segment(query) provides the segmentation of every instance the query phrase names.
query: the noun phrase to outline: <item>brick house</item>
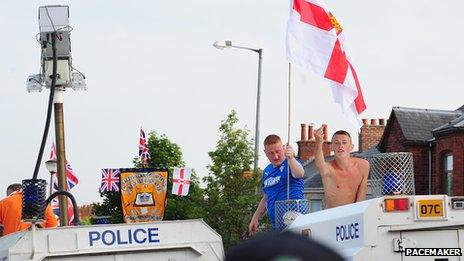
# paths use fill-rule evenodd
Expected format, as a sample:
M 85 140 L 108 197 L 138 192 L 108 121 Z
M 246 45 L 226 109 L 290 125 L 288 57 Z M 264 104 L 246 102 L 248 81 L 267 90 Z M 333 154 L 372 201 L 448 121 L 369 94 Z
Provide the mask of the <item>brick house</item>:
M 405 151 L 413 153 L 414 167 L 414 175 L 416 194 L 435 194 L 464 195 L 464 161 L 464 105 L 456 110 L 435 110 L 400 107 L 393 107 L 384 133 L 379 143 L 378 148 L 381 152 L 398 152 Z
M 92 205 L 88 204 L 90 205 L 83 205 L 78 207 L 79 217 L 81 220 L 84 219 L 90 218 L 92 215 Z

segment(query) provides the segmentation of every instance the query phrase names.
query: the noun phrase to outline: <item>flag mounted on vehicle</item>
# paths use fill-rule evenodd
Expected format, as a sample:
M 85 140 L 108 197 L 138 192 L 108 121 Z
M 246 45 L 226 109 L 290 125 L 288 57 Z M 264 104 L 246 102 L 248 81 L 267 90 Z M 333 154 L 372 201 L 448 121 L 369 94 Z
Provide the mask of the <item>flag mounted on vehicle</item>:
M 146 165 L 151 157 L 150 156 L 149 150 L 147 145 L 147 141 L 145 133 L 141 127 L 140 129 L 139 148 L 139 155 L 141 159 L 142 165 Z
M 191 181 L 191 168 L 183 168 L 174 167 L 173 178 L 172 194 L 174 195 L 185 196 L 188 194 L 189 188 Z
M 102 169 L 102 177 L 100 190 L 101 192 L 106 191 L 114 191 L 116 192 L 120 190 L 120 173 L 119 169 Z
M 123 213 L 123 218 L 126 223 L 149 222 L 155 221 L 163 219 L 167 200 L 167 188 L 168 170 L 164 169 L 154 169 L 150 168 L 134 169 L 120 169 L 120 185 L 121 201 Z

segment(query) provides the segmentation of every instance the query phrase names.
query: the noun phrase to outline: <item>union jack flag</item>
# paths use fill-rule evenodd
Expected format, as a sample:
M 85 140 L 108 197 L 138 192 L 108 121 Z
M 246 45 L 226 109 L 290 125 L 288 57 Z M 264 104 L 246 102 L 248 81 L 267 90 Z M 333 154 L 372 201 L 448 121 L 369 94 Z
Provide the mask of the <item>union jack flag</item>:
M 67 161 L 66 166 L 66 173 L 67 179 L 68 191 L 72 189 L 76 184 L 77 186 L 78 180 L 75 174 L 73 169 L 71 167 L 69 163 Z
M 52 160 L 56 160 L 57 158 L 55 143 L 53 141 L 50 153 L 50 155 L 49 159 Z
M 120 174 L 119 169 L 102 169 L 102 178 L 100 191 L 119 191 L 119 176 Z
M 67 183 L 68 187 L 67 189 L 68 191 L 78 184 L 78 179 L 76 176 L 74 171 L 68 161 L 66 159 L 66 171 Z M 54 143 L 52 143 L 52 146 L 50 154 L 50 160 L 57 160 L 56 148 Z
M 60 215 L 59 202 L 57 197 L 56 197 L 52 200 L 51 205 L 52 209 L 55 215 L 59 217 Z M 72 222 L 74 218 L 74 211 L 72 203 L 70 199 L 68 199 L 68 216 L 69 224 L 67 225 L 72 225 Z M 53 193 L 59 190 L 58 180 L 57 175 L 58 174 L 54 173 L 52 175 L 52 193 Z
M 149 150 L 147 146 L 147 141 L 145 133 L 141 127 L 140 131 L 139 146 L 139 155 L 141 159 L 142 163 L 142 164 L 146 164 L 149 159 L 151 158 L 150 155 Z
M 66 159 L 66 167 L 67 187 L 67 191 L 70 191 L 74 186 L 78 184 L 78 179 L 75 174 L 74 170 L 71 167 L 68 161 Z M 68 209 L 69 225 L 71 225 L 74 218 L 74 213 L 72 204 L 70 200 L 68 198 Z M 58 180 L 57 175 L 55 172 L 52 176 L 52 193 L 53 193 L 59 190 Z M 52 201 L 51 204 L 53 210 L 55 214 L 55 215 L 59 216 L 60 215 L 58 199 L 56 196 Z M 57 160 L 57 156 L 55 144 L 53 142 L 52 145 L 50 155 L 50 160 Z

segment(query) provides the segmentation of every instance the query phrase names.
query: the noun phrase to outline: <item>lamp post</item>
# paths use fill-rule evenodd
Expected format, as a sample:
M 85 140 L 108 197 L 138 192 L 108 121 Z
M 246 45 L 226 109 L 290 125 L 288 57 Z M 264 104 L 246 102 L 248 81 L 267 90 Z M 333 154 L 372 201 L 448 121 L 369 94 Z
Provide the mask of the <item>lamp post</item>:
M 254 172 L 256 172 L 258 168 L 258 164 L 259 138 L 259 127 L 260 105 L 260 100 L 261 78 L 261 74 L 262 60 L 263 50 L 262 48 L 258 49 L 247 47 L 233 45 L 231 40 L 225 41 L 218 41 L 214 42 L 213 46 L 221 50 L 225 48 L 233 48 L 249 50 L 258 53 L 258 68 L 257 91 L 256 114 L 255 127 L 255 131 L 254 154 Z

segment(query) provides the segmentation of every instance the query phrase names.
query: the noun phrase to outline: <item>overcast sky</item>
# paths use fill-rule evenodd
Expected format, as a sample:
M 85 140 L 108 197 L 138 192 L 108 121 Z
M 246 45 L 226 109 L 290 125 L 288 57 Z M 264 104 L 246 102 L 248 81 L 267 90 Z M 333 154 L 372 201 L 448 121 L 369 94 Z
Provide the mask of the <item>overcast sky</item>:
M 98 194 L 102 168 L 131 167 L 133 158 L 138 154 L 139 128 L 164 134 L 180 146 L 187 166 L 193 167 L 200 176 L 207 174 L 206 166 L 211 163 L 207 153 L 214 149 L 219 136 L 219 124 L 233 108 L 237 111 L 241 127 L 246 126 L 254 137 L 257 69 L 258 55 L 250 51 L 234 49 L 218 50 L 211 45 L 217 40 L 232 40 L 234 44 L 264 49 L 262 80 L 260 143 L 267 134 L 276 133 L 287 139 L 287 63 L 285 59 L 285 31 L 289 8 L 288 0 L 271 1 L 259 0 L 123 1 L 0 1 L 0 25 L 2 37 L 0 52 L 0 156 L 1 168 L 0 191 L 4 191 L 8 184 L 32 177 L 44 127 L 49 92 L 26 93 L 26 76 L 38 73 L 40 68 L 40 48 L 34 37 L 38 32 L 38 7 L 47 4 L 65 4 L 70 6 L 70 24 L 74 29 L 71 34 L 73 66 L 86 74 L 88 91 L 66 91 L 64 99 L 65 128 L 67 157 L 81 182 L 72 191 L 79 204 L 101 201 Z M 393 1 L 345 0 L 326 0 L 326 4 L 343 27 L 351 58 L 360 79 L 367 106 L 363 118 L 387 118 L 393 106 L 452 110 L 464 104 L 461 75 L 464 62 L 462 27 L 464 22 L 462 1 L 397 0 Z M 328 83 L 312 73 L 294 70 L 292 80 L 291 140 L 296 148 L 301 123 L 328 124 L 330 136 L 336 129 L 346 129 L 354 135 L 357 145 L 357 130 L 343 117 L 338 106 L 333 103 Z M 52 124 L 43 162 L 47 160 L 55 129 Z M 49 174 L 43 164 L 38 177 L 49 180 Z M 263 168 L 267 163 L 261 145 L 259 166 Z

